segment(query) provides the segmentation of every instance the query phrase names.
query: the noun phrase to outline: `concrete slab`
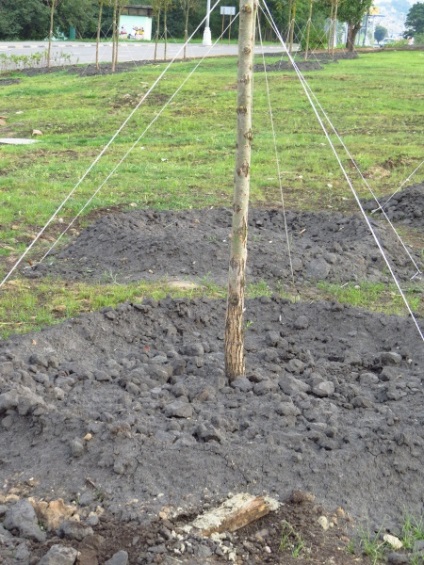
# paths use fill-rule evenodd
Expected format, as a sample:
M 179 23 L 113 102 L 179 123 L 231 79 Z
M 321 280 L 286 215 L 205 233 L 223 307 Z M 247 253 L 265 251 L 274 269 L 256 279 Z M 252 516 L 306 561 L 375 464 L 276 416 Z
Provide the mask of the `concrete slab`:
M 0 144 L 17 145 L 27 145 L 37 143 L 37 140 L 32 139 L 18 138 L 0 138 Z

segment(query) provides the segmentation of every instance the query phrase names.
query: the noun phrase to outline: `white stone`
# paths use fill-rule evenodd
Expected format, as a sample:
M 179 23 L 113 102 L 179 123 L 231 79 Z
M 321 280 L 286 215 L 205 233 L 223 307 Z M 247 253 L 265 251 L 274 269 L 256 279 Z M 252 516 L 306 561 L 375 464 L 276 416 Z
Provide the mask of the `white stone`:
M 403 544 L 401 540 L 395 536 L 394 536 L 390 534 L 386 534 L 383 536 L 383 540 L 390 545 L 393 549 L 398 550 L 402 548 Z

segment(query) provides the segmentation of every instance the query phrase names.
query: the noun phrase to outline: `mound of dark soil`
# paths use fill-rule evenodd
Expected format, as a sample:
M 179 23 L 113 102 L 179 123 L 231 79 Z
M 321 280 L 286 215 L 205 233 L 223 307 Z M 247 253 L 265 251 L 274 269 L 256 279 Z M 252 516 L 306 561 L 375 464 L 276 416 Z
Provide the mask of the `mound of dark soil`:
M 285 299 L 263 297 L 245 303 L 247 375 L 229 383 L 224 374 L 223 332 L 226 303 L 204 299 L 168 299 L 108 308 L 39 332 L 0 341 L 0 505 L 3 564 L 34 563 L 50 549 L 64 553 L 79 550 L 79 565 L 102 564 L 119 550 L 112 563 L 189 563 L 193 565 L 233 561 L 242 564 L 334 563 L 348 565 L 359 561 L 345 550 L 350 516 L 370 530 L 396 532 L 405 512 L 418 516 L 423 514 L 424 382 L 424 346 L 411 319 L 375 314 L 327 302 L 291 304 Z M 125 281 L 152 278 L 212 278 L 223 283 L 227 276 L 230 212 L 214 209 L 185 212 L 141 211 L 104 216 L 49 261 L 28 272 L 31 276 L 56 275 L 75 280 Z M 301 281 L 385 280 L 377 270 L 382 264 L 362 219 L 354 216 L 289 212 L 287 218 L 295 275 Z M 202 538 L 185 527 L 190 518 L 224 499 L 231 493 L 267 494 L 282 503 L 279 510 L 240 531 L 217 540 Z M 252 210 L 250 216 L 249 279 L 273 283 L 290 278 L 281 210 Z M 74 505 L 80 521 L 66 521 L 45 536 L 29 504 L 29 496 L 37 509 L 58 498 Z M 399 245 L 387 228 L 372 220 L 386 249 Z M 405 217 L 414 215 L 416 194 L 396 200 Z M 392 257 L 402 278 L 410 275 L 397 250 Z M 325 515 L 333 526 L 326 531 L 318 521 Z M 398 553 L 392 558 L 401 562 L 404 556 Z M 291 495 L 293 491 L 305 494 L 304 498 Z M 302 549 L 299 559 L 292 553 Z
M 25 269 L 26 276 L 35 277 L 51 274 L 73 280 L 94 280 L 102 282 L 125 282 L 143 279 L 173 278 L 197 280 L 207 277 L 224 285 L 227 278 L 231 221 L 230 211 L 221 209 L 203 210 L 156 212 L 143 210 L 104 216 L 79 235 L 73 243 L 41 264 Z M 389 281 L 385 264 L 362 217 L 332 213 L 288 212 L 286 218 L 291 251 L 291 261 L 295 281 L 302 283 L 321 280 L 340 283 L 367 281 Z M 275 210 L 250 210 L 249 237 L 248 282 L 264 281 L 273 286 L 291 281 L 291 271 L 283 211 Z M 408 280 L 415 272 L 408 257 L 392 230 L 383 224 L 372 221 L 377 233 L 391 261 L 394 271 L 401 280 Z M 415 253 L 416 262 L 420 262 L 420 253 Z
M 281 60 L 277 62 L 272 64 L 267 64 L 265 68 L 263 64 L 258 64 L 254 66 L 254 72 L 264 72 L 264 69 L 268 72 L 277 71 L 293 71 L 294 68 L 291 62 L 286 60 Z M 317 60 L 301 61 L 296 60 L 296 65 L 300 71 L 305 71 L 320 70 L 323 68 L 321 63 Z
M 424 184 L 419 184 L 410 187 L 393 195 L 386 196 L 379 199 L 380 206 L 389 218 L 394 222 L 407 225 L 416 228 L 424 228 Z M 364 208 L 370 212 L 374 212 L 376 218 L 380 218 L 384 215 L 376 203 L 375 199 L 364 201 Z
M 8 86 L 14 84 L 18 84 L 20 83 L 20 79 L 15 79 L 10 78 L 6 79 L 0 79 L 0 87 L 3 86 Z
M 293 489 L 312 491 L 329 508 L 340 506 L 362 521 L 390 528 L 399 522 L 406 508 L 412 514 L 422 513 L 424 469 L 422 463 L 424 440 L 423 377 L 424 347 L 411 320 L 369 313 L 329 303 L 291 304 L 279 298 L 247 301 L 247 375 L 229 385 L 224 375 L 222 335 L 225 305 L 222 301 L 169 299 L 103 310 L 33 334 L 13 338 L 0 344 L 1 485 L 7 493 L 29 492 L 37 499 L 61 498 L 79 503 L 82 520 L 104 512 L 115 519 L 147 524 L 162 511 L 169 515 L 196 512 L 233 492 L 266 493 L 284 501 Z M 162 562 L 149 560 L 149 556 L 166 553 L 166 535 L 159 550 L 148 549 L 159 545 L 154 534 L 135 563 Z M 241 562 L 289 563 L 272 554 L 271 561 L 243 558 Z M 245 555 L 255 555 L 255 550 L 241 544 Z
M 296 65 L 300 71 L 304 71 L 321 70 L 325 64 L 336 63 L 340 60 L 345 59 L 353 59 L 358 57 L 357 53 L 351 53 L 347 52 L 330 54 L 332 53 L 322 52 L 318 53 L 310 52 L 308 60 L 304 60 L 304 54 L 298 52 L 295 56 L 295 61 Z M 290 60 L 286 60 L 283 53 L 278 54 L 266 55 L 269 56 L 278 56 L 282 57 L 281 60 L 273 64 L 266 64 L 266 72 L 277 71 L 288 71 L 295 70 Z M 258 64 L 254 66 L 254 72 L 262 72 L 265 70 L 263 64 Z

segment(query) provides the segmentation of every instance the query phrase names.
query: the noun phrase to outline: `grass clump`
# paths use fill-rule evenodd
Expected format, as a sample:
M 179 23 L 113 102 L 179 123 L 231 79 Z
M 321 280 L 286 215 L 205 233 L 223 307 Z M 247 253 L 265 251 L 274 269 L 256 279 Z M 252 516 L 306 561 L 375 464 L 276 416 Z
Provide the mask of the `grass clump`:
M 43 327 L 57 323 L 85 312 L 97 311 L 105 307 L 115 307 L 124 302 L 141 302 L 144 298 L 149 297 L 159 300 L 168 296 L 193 298 L 205 295 L 213 299 L 224 296 L 224 290 L 218 287 L 208 288 L 200 285 L 187 285 L 175 286 L 170 283 L 161 281 L 155 282 L 143 282 L 123 285 L 119 284 L 101 284 L 73 283 L 52 279 L 40 281 L 30 281 L 18 279 L 7 283 L 0 302 L 0 337 L 5 338 L 14 333 L 25 333 L 38 330 Z
M 406 309 L 405 303 L 400 295 L 398 290 L 394 284 L 374 283 L 363 281 L 360 283 L 353 283 L 341 285 L 324 282 L 319 282 L 317 286 L 324 294 L 329 299 L 335 299 L 339 302 L 353 306 L 367 309 L 371 311 L 382 312 L 388 314 L 405 315 Z M 403 291 L 413 312 L 423 316 L 424 313 L 424 306 L 422 298 L 423 290 L 417 282 L 416 284 L 409 284 Z
M 390 553 L 396 553 L 405 558 L 407 562 L 413 565 L 422 565 L 424 562 L 424 550 L 418 542 L 424 542 L 424 520 L 423 516 L 416 517 L 406 514 L 403 518 L 399 533 L 399 535 L 392 536 L 387 536 L 383 533 L 382 529 L 374 534 L 364 530 L 360 532 L 356 540 L 351 540 L 347 548 L 350 553 L 363 555 L 368 557 L 371 561 L 372 565 L 387 563 L 387 558 Z M 397 547 L 392 546 L 394 542 L 400 546 Z
M 299 558 L 307 549 L 305 540 L 302 537 L 288 521 L 283 520 L 281 524 L 281 539 L 279 549 L 281 551 L 290 551 L 291 555 L 295 558 Z

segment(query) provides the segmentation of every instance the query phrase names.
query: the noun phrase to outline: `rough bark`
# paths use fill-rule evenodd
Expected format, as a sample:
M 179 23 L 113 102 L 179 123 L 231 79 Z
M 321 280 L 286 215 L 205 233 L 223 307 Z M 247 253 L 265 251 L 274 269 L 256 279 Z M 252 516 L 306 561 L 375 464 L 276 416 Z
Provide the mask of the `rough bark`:
M 239 47 L 238 72 L 237 119 L 237 148 L 235 172 L 231 250 L 228 285 L 228 298 L 225 328 L 225 365 L 227 378 L 231 381 L 245 373 L 244 346 L 244 314 L 245 270 L 247 254 L 247 237 L 248 211 L 250 184 L 250 168 L 252 133 L 253 56 L 254 52 L 255 19 L 256 7 L 254 0 L 240 0 Z
M 353 52 L 355 48 L 355 45 L 356 37 L 361 27 L 361 25 L 349 25 L 347 38 L 346 47 L 349 52 Z

